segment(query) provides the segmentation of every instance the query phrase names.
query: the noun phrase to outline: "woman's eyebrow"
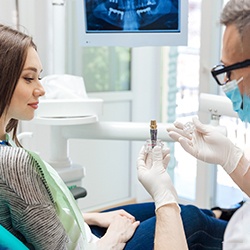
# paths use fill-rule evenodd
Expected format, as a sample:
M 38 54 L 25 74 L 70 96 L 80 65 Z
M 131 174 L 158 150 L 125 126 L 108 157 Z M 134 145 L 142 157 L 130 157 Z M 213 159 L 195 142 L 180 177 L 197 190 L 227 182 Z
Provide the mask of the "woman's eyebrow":
M 35 72 L 36 74 L 38 72 L 37 68 L 33 67 L 26 67 L 28 68 L 24 68 L 23 71 L 25 71 L 30 70 Z M 40 74 L 43 70 L 41 68 Z

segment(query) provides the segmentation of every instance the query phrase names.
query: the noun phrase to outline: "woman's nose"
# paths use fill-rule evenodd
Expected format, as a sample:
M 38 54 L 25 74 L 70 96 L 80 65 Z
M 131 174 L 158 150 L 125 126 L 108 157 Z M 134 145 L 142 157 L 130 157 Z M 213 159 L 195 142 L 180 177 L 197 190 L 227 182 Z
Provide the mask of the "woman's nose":
M 45 91 L 42 85 L 41 84 L 40 82 L 39 85 L 34 91 L 35 96 L 40 96 L 38 97 L 45 95 Z

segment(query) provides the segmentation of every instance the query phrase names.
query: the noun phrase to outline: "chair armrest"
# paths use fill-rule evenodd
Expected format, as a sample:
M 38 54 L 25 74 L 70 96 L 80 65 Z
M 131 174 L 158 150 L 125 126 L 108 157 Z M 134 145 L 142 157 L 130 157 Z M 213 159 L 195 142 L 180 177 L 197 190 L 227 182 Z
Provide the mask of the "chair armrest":
M 69 187 L 70 190 L 76 200 L 80 198 L 84 198 L 87 194 L 87 190 L 85 188 L 77 186 L 73 186 Z

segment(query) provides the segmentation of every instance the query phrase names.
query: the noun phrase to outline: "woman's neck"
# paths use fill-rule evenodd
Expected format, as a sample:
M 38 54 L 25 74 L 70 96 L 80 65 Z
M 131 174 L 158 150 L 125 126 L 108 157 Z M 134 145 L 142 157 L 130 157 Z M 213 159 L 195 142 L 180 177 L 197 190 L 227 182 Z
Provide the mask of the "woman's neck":
M 1 131 L 0 134 L 0 140 L 6 140 L 6 133 Z
M 0 122 L 0 140 L 5 140 L 6 138 L 6 124 L 1 117 Z
M 4 136 L 0 136 L 0 140 L 2 141 L 6 140 L 6 135 L 2 135 Z

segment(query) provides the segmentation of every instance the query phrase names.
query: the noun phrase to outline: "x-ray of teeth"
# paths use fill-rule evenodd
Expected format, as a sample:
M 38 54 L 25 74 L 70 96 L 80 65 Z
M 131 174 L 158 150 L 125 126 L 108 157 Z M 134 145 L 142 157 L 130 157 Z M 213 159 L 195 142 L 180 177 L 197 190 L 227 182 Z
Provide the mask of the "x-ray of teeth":
M 85 0 L 87 15 L 87 31 L 92 32 L 104 31 L 109 32 L 116 32 L 120 30 L 127 31 L 145 31 L 149 30 L 150 32 L 155 31 L 168 31 L 179 32 L 179 16 L 180 0 Z

